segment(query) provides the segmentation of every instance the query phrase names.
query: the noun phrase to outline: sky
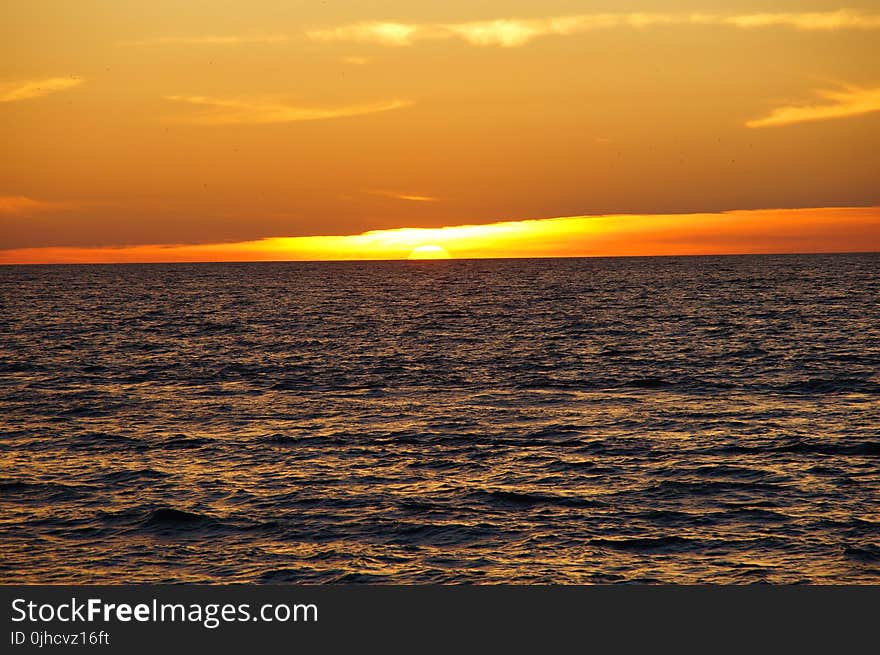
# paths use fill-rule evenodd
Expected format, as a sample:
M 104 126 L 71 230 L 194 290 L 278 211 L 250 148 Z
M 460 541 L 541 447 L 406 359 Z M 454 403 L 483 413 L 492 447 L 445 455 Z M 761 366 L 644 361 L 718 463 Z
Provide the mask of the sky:
M 875 2 L 793 2 L 490 0 L 481 2 L 243 1 L 14 0 L 5 4 L 0 44 L 0 263 L 247 260 L 687 254 L 880 250 L 880 56 L 880 9 Z

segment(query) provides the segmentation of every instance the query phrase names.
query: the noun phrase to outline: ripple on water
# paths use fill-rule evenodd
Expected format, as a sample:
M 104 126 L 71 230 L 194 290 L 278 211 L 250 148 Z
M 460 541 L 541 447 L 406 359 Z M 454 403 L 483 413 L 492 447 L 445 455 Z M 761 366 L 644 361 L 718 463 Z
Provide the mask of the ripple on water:
M 878 583 L 880 376 L 880 259 L 874 255 L 447 261 L 412 268 L 406 262 L 0 267 L 4 309 L 0 314 L 0 448 L 6 466 L 0 485 L 0 568 L 4 582 L 497 582 Z

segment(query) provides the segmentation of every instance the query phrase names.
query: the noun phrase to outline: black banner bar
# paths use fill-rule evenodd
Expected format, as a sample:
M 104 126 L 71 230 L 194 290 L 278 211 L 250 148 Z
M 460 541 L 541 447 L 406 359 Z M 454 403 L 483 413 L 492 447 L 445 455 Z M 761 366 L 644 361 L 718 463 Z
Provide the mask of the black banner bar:
M 274 652 L 336 652 L 369 648 L 371 652 L 411 652 L 425 649 L 472 652 L 478 648 L 499 651 L 577 652 L 654 650 L 660 647 L 704 651 L 733 647 L 764 652 L 769 648 L 825 648 L 844 653 L 872 640 L 879 598 L 878 587 L 800 587 L 760 586 L 738 587 L 610 586 L 274 586 L 134 585 L 130 586 L 0 586 L 6 631 L 0 651 L 12 653 L 52 650 L 62 652 L 241 652 L 247 649 Z

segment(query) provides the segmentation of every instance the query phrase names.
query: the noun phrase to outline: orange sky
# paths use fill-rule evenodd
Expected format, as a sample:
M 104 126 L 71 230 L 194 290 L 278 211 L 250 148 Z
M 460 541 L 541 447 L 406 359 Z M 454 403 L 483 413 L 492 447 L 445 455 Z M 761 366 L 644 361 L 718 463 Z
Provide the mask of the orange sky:
M 712 2 L 643 0 L 587 3 L 572 0 L 463 2 L 343 1 L 299 4 L 259 0 L 210 3 L 20 0 L 8 3 L 0 33 L 0 133 L 6 157 L 0 158 L 0 263 L 31 262 L 406 258 L 415 247 L 436 245 L 459 257 L 858 251 L 878 250 L 880 145 L 880 10 L 874 2 Z

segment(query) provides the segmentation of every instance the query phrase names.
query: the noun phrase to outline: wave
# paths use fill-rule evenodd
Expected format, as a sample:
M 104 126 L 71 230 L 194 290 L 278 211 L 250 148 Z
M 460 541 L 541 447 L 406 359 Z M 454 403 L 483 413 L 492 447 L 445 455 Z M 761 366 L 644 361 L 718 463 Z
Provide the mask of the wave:
M 495 505 L 511 505 L 524 507 L 541 506 L 586 507 L 598 507 L 604 505 L 600 501 L 577 497 L 533 492 L 528 493 L 504 490 L 481 490 L 467 494 L 466 498 Z
M 185 449 L 198 449 L 215 443 L 215 440 L 207 437 L 194 437 L 184 434 L 179 433 L 166 437 L 155 445 L 160 449 L 168 449 L 172 450 Z
M 88 497 L 95 490 L 91 487 L 69 485 L 53 482 L 33 482 L 25 480 L 6 480 L 0 482 L 0 494 L 9 499 L 27 502 L 57 502 L 77 500 Z
M 636 378 L 624 383 L 623 386 L 645 389 L 658 389 L 672 386 L 673 383 L 662 378 L 652 377 L 648 377 L 644 378 Z
M 677 536 L 663 536 L 661 537 L 654 537 L 607 539 L 591 539 L 589 544 L 603 548 L 610 548 L 614 550 L 656 554 L 682 552 L 702 548 L 701 541 Z
M 150 481 L 169 477 L 169 474 L 165 473 L 149 468 L 135 470 L 131 469 L 120 470 L 109 472 L 103 472 L 95 478 L 105 483 L 119 485 L 142 481 Z
M 219 525 L 216 519 L 208 515 L 191 512 L 170 507 L 161 507 L 151 511 L 144 519 L 142 523 L 143 527 L 164 529 L 171 528 L 199 528 Z
M 830 378 L 811 378 L 778 385 L 772 388 L 778 391 L 792 393 L 819 394 L 854 393 L 863 394 L 880 394 L 880 383 L 869 379 L 845 377 L 832 377 Z
M 880 545 L 871 543 L 860 545 L 849 545 L 844 548 L 843 552 L 846 557 L 863 562 L 871 563 L 880 562 Z
M 698 450 L 699 454 L 710 455 L 742 455 L 784 453 L 808 455 L 845 456 L 862 456 L 875 457 L 880 456 L 880 441 L 863 441 L 859 440 L 849 441 L 842 437 L 834 441 L 826 440 L 818 440 L 810 441 L 802 439 L 784 440 L 780 443 L 771 443 L 756 445 L 732 444 L 707 448 Z
M 654 498 L 675 499 L 696 496 L 726 496 L 732 493 L 742 492 L 750 494 L 758 494 L 762 496 L 779 492 L 784 485 L 762 482 L 753 482 L 722 480 L 691 481 L 679 480 L 665 480 L 635 491 L 628 490 L 623 492 L 618 492 L 618 495 L 642 495 L 647 498 Z

